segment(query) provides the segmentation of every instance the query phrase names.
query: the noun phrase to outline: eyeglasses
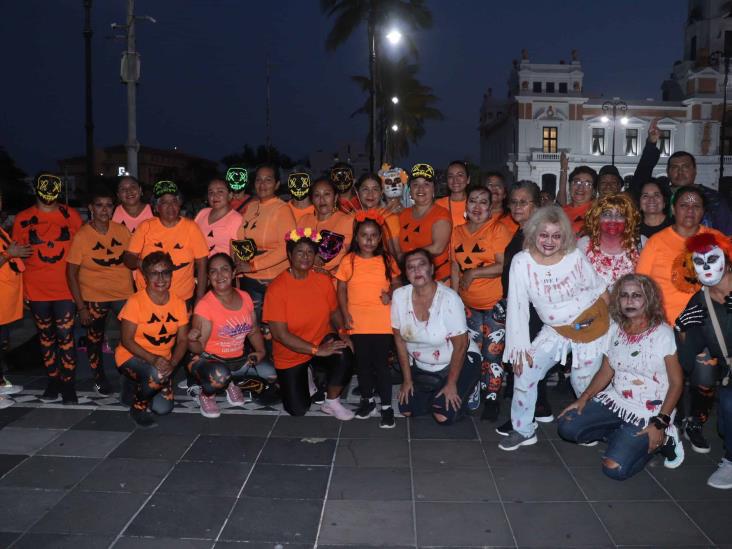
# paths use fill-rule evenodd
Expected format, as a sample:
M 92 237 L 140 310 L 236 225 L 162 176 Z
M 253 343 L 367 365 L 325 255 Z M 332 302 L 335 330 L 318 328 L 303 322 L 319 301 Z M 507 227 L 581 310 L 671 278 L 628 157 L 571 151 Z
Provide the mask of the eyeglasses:
M 581 187 L 592 187 L 594 183 L 590 180 L 575 180 L 570 183 L 574 186 Z
M 512 207 L 518 207 L 522 208 L 527 206 L 527 205 L 531 204 L 531 202 L 526 200 L 510 200 L 509 205 Z
M 164 270 L 154 270 L 149 272 L 149 277 L 152 278 L 157 278 L 164 279 L 171 278 L 173 273 L 173 269 L 168 269 Z
M 613 211 L 603 211 L 600 215 L 600 219 L 605 220 L 624 220 L 627 218 L 619 212 Z

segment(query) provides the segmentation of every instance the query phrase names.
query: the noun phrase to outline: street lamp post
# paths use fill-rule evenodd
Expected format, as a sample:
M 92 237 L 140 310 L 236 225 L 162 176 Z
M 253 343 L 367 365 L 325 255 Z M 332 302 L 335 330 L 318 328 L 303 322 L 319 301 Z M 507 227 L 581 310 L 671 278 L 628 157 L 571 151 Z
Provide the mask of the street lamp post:
M 85 47 L 85 126 L 86 148 L 85 161 L 86 183 L 87 190 L 91 188 L 91 182 L 94 171 L 93 161 L 94 157 L 94 141 L 93 134 L 94 132 L 92 100 L 92 35 L 91 16 L 92 0 L 84 0 L 85 18 L 85 23 L 83 32 Z
M 615 138 L 616 120 L 618 112 L 623 113 L 627 112 L 627 103 L 616 97 L 611 100 L 603 102 L 602 109 L 606 113 L 611 111 L 612 127 L 611 165 L 615 166 Z M 621 124 L 625 126 L 628 122 L 627 117 L 623 115 L 621 119 Z M 606 123 L 610 120 L 607 115 L 602 117 L 602 123 Z
M 376 36 L 377 26 L 376 22 L 373 18 L 368 21 L 369 57 L 370 97 L 370 129 L 369 152 L 369 164 L 371 171 L 375 171 L 375 155 L 377 135 L 377 117 L 376 113 L 377 97 L 377 67 Z M 393 29 L 385 36 L 391 45 L 396 45 L 401 41 L 402 35 L 397 29 Z
M 719 151 L 719 158 L 720 162 L 719 173 L 719 188 L 721 189 L 722 180 L 724 176 L 724 145 L 726 134 L 726 130 L 727 118 L 726 114 L 728 77 L 729 73 L 730 57 L 719 51 L 715 51 L 710 56 L 710 61 L 714 64 L 719 65 L 723 60 L 724 64 L 723 93 L 723 108 L 720 122 Z

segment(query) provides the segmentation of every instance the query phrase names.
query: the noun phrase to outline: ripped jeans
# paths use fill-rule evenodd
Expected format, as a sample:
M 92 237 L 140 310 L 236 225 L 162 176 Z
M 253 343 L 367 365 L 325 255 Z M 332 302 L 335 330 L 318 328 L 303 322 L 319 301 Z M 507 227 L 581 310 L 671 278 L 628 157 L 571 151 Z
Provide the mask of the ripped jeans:
M 511 405 L 511 418 L 513 429 L 525 437 L 530 437 L 535 431 L 534 415 L 537 396 L 537 384 L 558 361 L 558 356 L 568 344 L 568 339 L 560 335 L 546 325 L 537 337 L 533 345 L 535 348 L 532 367 L 524 364 L 521 375 L 515 375 L 513 397 Z M 570 376 L 570 381 L 575 392 L 578 396 L 585 390 L 602 364 L 603 353 L 598 351 L 597 356 L 582 361 L 573 356 L 573 364 Z
M 615 480 L 625 480 L 636 474 L 642 470 L 654 454 L 648 452 L 649 442 L 648 435 L 636 436 L 644 427 L 624 421 L 603 404 L 593 399 L 588 402 L 580 415 L 573 409 L 558 421 L 558 432 L 563 439 L 577 443 L 585 443 L 601 440 L 606 440 L 608 444 L 604 457 L 618 464 L 618 467 L 608 467 L 603 461 L 603 474 Z

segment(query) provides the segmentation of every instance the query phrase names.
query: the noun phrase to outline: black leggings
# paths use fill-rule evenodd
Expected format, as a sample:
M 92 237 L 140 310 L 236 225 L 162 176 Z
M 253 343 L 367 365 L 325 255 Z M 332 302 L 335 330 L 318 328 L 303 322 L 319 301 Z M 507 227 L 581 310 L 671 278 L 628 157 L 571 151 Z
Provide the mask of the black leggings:
M 308 379 L 308 369 L 311 365 L 316 370 L 324 371 L 327 378 L 327 386 L 332 387 L 344 387 L 351 379 L 354 357 L 349 348 L 345 348 L 341 354 L 335 354 L 328 357 L 314 357 L 309 361 L 293 367 L 284 369 L 277 369 L 277 375 L 284 409 L 292 416 L 304 416 L 309 409 L 311 403 Z M 325 337 L 323 341 L 335 339 L 336 335 L 330 334 Z
M 146 410 L 153 400 L 159 393 L 162 398 L 169 406 L 162 406 L 167 411 L 161 412 L 161 407 L 154 407 L 154 411 L 159 414 L 166 413 L 172 410 L 173 396 L 172 384 L 170 375 L 163 375 L 156 367 L 149 363 L 136 357 L 133 357 L 117 367 L 120 373 L 132 380 L 135 384 L 135 399 L 132 405 L 133 409 L 140 411 Z
M 91 317 L 91 322 L 87 328 L 87 354 L 90 368 L 92 372 L 94 379 L 98 380 L 105 377 L 104 372 L 102 358 L 102 347 L 107 317 L 111 310 L 117 316 L 120 312 L 126 301 L 122 300 L 121 301 L 101 302 L 87 302 L 88 309 Z
M 391 405 L 392 397 L 392 386 L 391 375 L 388 363 L 388 357 L 393 338 L 393 334 L 355 334 L 351 336 L 355 351 L 356 371 L 362 398 L 373 398 L 375 388 L 377 390 L 382 406 Z
M 76 361 L 73 332 L 76 308 L 74 302 L 70 300 L 60 300 L 58 301 L 30 301 L 30 308 L 39 336 L 43 363 L 49 377 L 58 379 L 64 383 L 73 382 L 75 373 Z
M 246 357 L 232 360 L 223 360 L 212 357 L 202 357 L 198 355 L 193 355 L 190 362 L 187 365 L 187 370 L 201 387 L 204 394 L 208 396 L 213 395 L 220 390 L 227 388 L 232 379 L 232 371 L 235 371 L 242 367 L 246 361 Z

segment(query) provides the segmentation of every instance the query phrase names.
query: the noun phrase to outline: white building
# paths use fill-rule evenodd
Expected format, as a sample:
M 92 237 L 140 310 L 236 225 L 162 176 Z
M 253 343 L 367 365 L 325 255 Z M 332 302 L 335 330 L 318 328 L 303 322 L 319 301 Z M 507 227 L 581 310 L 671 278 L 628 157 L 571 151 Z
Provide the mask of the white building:
M 480 114 L 481 170 L 509 171 L 515 179 L 530 179 L 545 187 L 553 187 L 558 180 L 560 152 L 566 152 L 571 168 L 585 163 L 597 170 L 613 161 L 623 177 L 632 175 L 642 152 L 650 122 L 655 119 L 662 134 L 659 144 L 663 155 L 654 171 L 655 176 L 665 175 L 667 156 L 682 149 L 693 154 L 697 161 L 697 181 L 716 188 L 719 177 L 719 152 L 724 80 L 724 61 L 709 55 L 718 51 L 732 55 L 732 4 L 721 0 L 689 0 L 689 11 L 685 31 L 684 59 L 675 63 L 670 79 L 662 84 L 662 100 L 621 98 L 628 110 L 616 107 L 614 123 L 611 103 L 618 98 L 590 97 L 583 92 L 584 70 L 574 50 L 570 61 L 554 64 L 532 63 L 527 52 L 523 50 L 521 60 L 514 62 L 509 82 L 509 95 L 507 99 L 494 98 L 490 89 L 485 95 Z M 724 154 L 732 155 L 732 119 L 724 143 Z M 725 157 L 725 175 L 732 175 L 732 156 Z

